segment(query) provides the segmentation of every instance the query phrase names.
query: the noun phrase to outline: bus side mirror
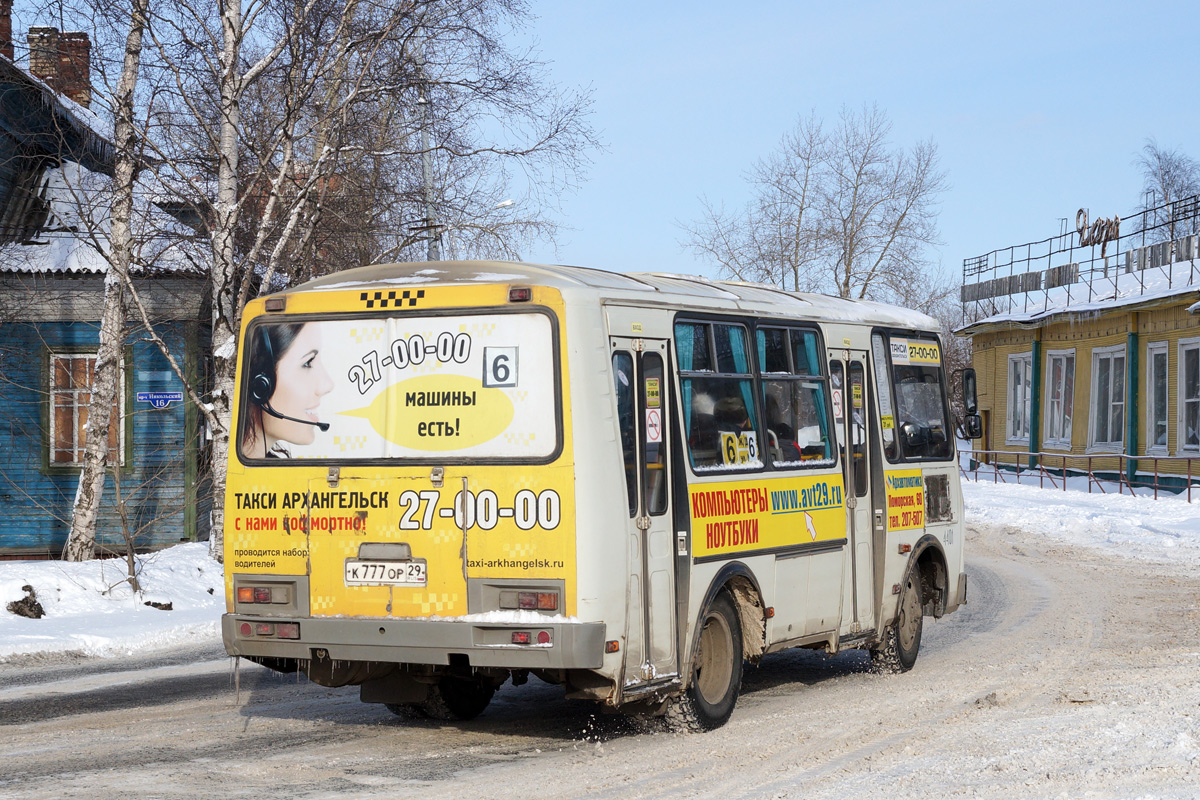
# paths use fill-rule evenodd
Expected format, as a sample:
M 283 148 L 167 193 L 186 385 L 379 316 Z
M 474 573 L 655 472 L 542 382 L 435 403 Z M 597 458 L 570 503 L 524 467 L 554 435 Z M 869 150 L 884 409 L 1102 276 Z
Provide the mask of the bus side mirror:
M 983 433 L 981 417 L 977 414 L 966 415 L 964 422 L 964 431 L 968 439 L 975 440 L 982 438 Z
M 966 368 L 962 370 L 962 396 L 965 413 L 970 416 L 976 415 L 978 411 L 977 404 L 976 373 L 973 368 Z

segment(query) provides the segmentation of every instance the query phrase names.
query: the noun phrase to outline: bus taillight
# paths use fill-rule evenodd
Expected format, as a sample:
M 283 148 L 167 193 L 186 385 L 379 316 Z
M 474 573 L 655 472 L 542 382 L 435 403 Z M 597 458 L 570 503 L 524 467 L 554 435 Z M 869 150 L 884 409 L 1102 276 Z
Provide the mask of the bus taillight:
M 276 637 L 282 639 L 300 639 L 300 628 L 298 623 L 278 623 L 276 626 Z
M 257 604 L 286 604 L 290 602 L 289 587 L 281 585 L 261 586 L 254 586 L 238 585 L 236 594 L 238 603 Z
M 282 639 L 300 639 L 300 629 L 298 623 L 242 622 L 239 626 L 239 633 L 243 638 L 264 637 L 272 637 Z
M 538 610 L 555 611 L 559 609 L 559 592 L 505 591 L 500 593 L 500 609 Z

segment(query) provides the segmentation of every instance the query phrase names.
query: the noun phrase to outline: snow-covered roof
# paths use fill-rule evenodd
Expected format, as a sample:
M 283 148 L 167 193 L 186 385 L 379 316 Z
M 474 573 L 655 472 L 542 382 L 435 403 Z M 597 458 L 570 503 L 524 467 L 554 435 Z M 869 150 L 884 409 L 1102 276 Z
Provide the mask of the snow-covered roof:
M 0 55 L 0 80 L 11 81 L 24 85 L 39 96 L 41 105 L 53 115 L 57 123 L 63 125 L 58 130 L 76 135 L 86 150 L 82 155 L 88 167 L 94 171 L 110 172 L 115 153 L 112 126 L 94 112 L 58 92 L 47 83 L 4 56 Z
M 593 289 L 598 299 L 631 300 L 654 304 L 668 303 L 719 310 L 769 311 L 773 313 L 829 322 L 865 322 L 907 329 L 937 330 L 941 327 L 937 320 L 923 313 L 872 301 L 844 299 L 820 294 L 785 291 L 769 285 L 711 280 L 703 277 L 664 273 L 618 273 L 584 267 L 497 261 L 449 261 L 374 265 L 337 273 L 309 282 L 290 291 L 307 291 L 404 285 L 463 284 L 508 282 L 553 286 L 562 289 Z
M 1118 264 L 1110 276 L 1096 276 L 1087 282 L 1073 283 L 1047 291 L 1042 299 L 1023 309 L 996 314 L 968 323 L 954 332 L 959 335 L 968 336 L 985 331 L 1009 327 L 1039 327 L 1061 317 L 1094 316 L 1117 309 L 1134 310 L 1139 307 L 1159 306 L 1174 301 L 1187 301 L 1187 295 L 1200 293 L 1200 259 L 1173 262 L 1157 267 L 1128 271 Z M 1200 301 L 1189 305 L 1189 311 L 1200 314 Z
M 109 261 L 99 249 L 108 247 L 110 192 L 111 180 L 106 176 L 92 172 L 73 162 L 64 162 L 61 166 L 48 171 L 43 196 L 50 208 L 46 223 L 32 240 L 0 246 L 0 273 L 98 275 L 107 271 Z M 131 272 L 144 275 L 153 274 L 202 275 L 208 271 L 200 249 L 191 242 L 194 232 L 149 201 L 152 187 L 139 186 L 135 193 L 133 226 L 140 239 L 140 257 Z

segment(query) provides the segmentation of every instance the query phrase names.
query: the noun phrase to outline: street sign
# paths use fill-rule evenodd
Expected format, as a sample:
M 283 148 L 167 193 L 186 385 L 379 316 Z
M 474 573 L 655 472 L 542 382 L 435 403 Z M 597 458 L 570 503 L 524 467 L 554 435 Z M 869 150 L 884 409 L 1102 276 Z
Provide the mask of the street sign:
M 173 402 L 182 402 L 183 398 L 183 392 L 136 392 L 136 398 L 137 402 L 144 403 L 149 403 L 153 408 L 160 409 L 167 408 Z

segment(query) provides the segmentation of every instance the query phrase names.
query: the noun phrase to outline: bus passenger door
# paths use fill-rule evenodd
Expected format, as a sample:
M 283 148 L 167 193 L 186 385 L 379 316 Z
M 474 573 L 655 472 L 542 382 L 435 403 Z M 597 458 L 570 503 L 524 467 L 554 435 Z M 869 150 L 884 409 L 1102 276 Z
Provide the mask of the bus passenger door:
M 831 382 L 834 388 L 835 410 L 839 444 L 841 449 L 847 511 L 847 534 L 849 545 L 848 607 L 844 608 L 843 619 L 851 621 L 850 634 L 874 628 L 874 590 L 872 548 L 871 455 L 867 424 L 870 411 L 866 373 L 868 352 L 842 349 L 830 351 Z
M 666 372 L 668 353 L 666 340 L 612 338 L 612 359 L 624 464 L 629 519 L 626 529 L 629 574 L 626 623 L 626 682 L 652 680 L 677 673 L 675 614 L 675 559 L 670 502 L 668 447 L 670 405 L 668 399 Z

